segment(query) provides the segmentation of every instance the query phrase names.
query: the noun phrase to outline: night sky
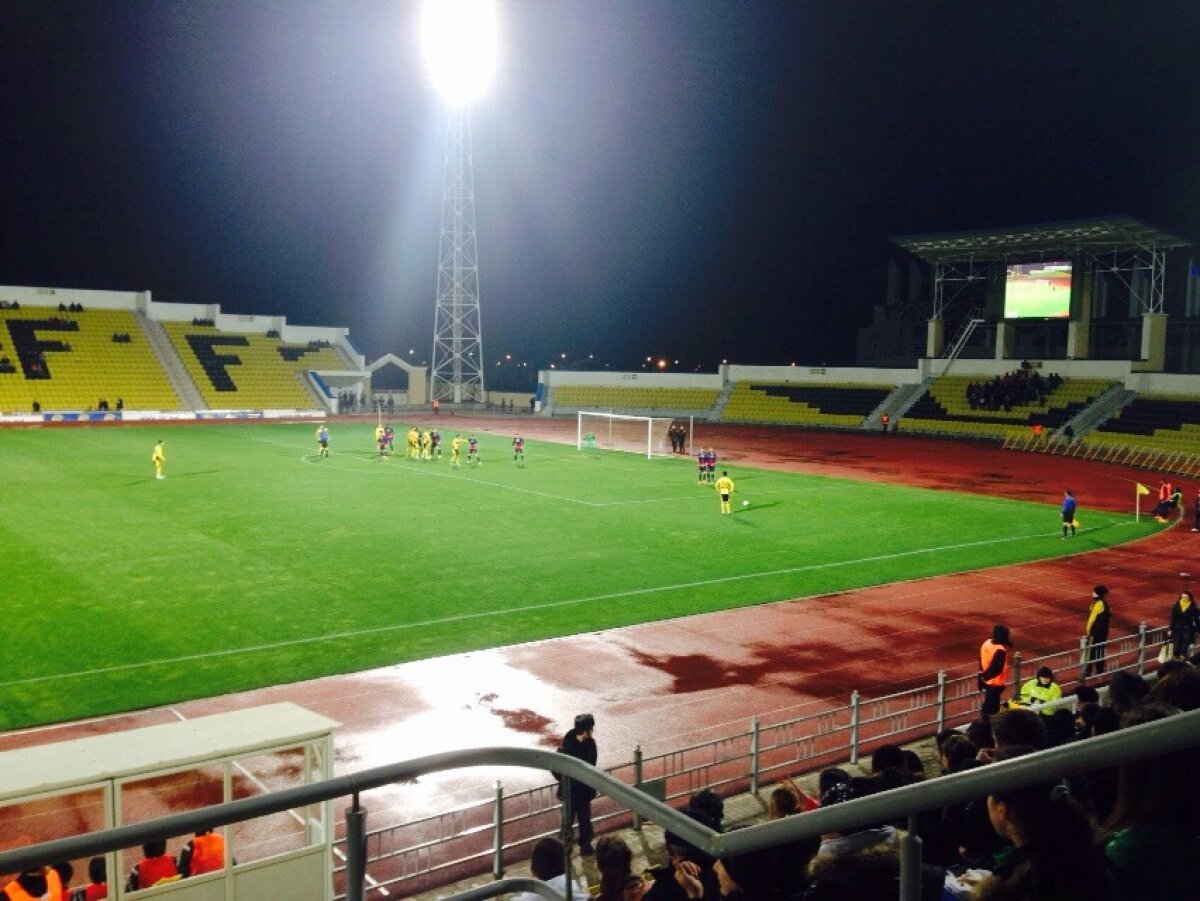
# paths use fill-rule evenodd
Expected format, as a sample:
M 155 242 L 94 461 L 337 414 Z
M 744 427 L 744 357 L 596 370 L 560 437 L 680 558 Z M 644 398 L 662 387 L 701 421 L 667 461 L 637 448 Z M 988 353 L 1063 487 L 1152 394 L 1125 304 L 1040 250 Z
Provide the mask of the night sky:
M 497 82 L 473 115 L 484 349 L 490 362 L 507 353 L 540 369 L 562 354 L 624 369 L 658 355 L 710 373 L 722 361 L 816 364 L 852 363 L 855 331 L 884 297 L 890 235 L 1004 226 L 1126 212 L 1189 239 L 1200 239 L 1200 2 L 1005 2 L 609 0 L 506 0 L 500 8 L 503 47 Z M 276 0 L 0 0 L 0 284 L 152 291 L 158 301 L 220 303 L 226 312 L 285 314 L 293 324 L 344 325 L 369 359 L 390 350 L 428 360 L 432 340 L 444 127 L 441 103 L 421 77 L 415 2 Z

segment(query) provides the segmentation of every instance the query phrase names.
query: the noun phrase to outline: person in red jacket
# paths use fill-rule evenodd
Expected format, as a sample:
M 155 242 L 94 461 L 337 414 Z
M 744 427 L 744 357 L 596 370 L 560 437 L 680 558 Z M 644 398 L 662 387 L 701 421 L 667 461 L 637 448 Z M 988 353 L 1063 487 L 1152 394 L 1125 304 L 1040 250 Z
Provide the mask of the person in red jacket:
M 132 868 L 125 891 L 134 891 L 151 887 L 161 882 L 169 880 L 174 881 L 180 877 L 174 858 L 166 854 L 166 840 L 157 839 L 143 845 L 144 859 Z
M 107 883 L 106 860 L 104 856 L 97 856 L 89 859 L 88 870 L 89 883 L 75 890 L 71 896 L 71 901 L 102 901 L 107 898 Z

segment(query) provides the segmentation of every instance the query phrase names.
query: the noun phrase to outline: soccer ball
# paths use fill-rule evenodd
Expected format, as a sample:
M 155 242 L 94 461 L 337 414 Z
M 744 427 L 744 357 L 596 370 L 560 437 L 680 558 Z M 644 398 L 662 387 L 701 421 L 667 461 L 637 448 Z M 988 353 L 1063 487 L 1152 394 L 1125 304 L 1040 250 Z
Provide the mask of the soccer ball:
M 747 508 L 750 504 L 749 500 L 743 500 L 742 502 L 742 506 Z

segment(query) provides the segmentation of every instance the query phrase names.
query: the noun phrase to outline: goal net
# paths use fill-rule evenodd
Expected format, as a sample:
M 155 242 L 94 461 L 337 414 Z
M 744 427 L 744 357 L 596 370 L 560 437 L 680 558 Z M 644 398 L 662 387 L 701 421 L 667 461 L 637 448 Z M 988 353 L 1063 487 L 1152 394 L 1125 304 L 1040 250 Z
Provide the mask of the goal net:
M 648 417 L 600 412 L 580 411 L 578 415 L 577 438 L 577 448 L 582 449 L 590 447 L 639 453 L 649 458 L 656 456 L 668 456 L 673 452 L 667 430 L 676 420 L 672 418 Z M 691 426 L 689 421 L 686 426 L 690 446 Z

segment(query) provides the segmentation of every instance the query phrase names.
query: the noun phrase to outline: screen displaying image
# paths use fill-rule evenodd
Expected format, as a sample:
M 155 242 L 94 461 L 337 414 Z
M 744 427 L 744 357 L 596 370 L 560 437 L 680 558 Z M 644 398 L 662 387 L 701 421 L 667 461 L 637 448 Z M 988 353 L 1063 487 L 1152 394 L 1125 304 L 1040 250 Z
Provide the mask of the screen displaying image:
M 1069 314 L 1072 269 L 1071 262 L 1041 262 L 1029 264 L 1010 264 L 1007 268 L 1005 287 L 1004 318 L 1066 318 Z

